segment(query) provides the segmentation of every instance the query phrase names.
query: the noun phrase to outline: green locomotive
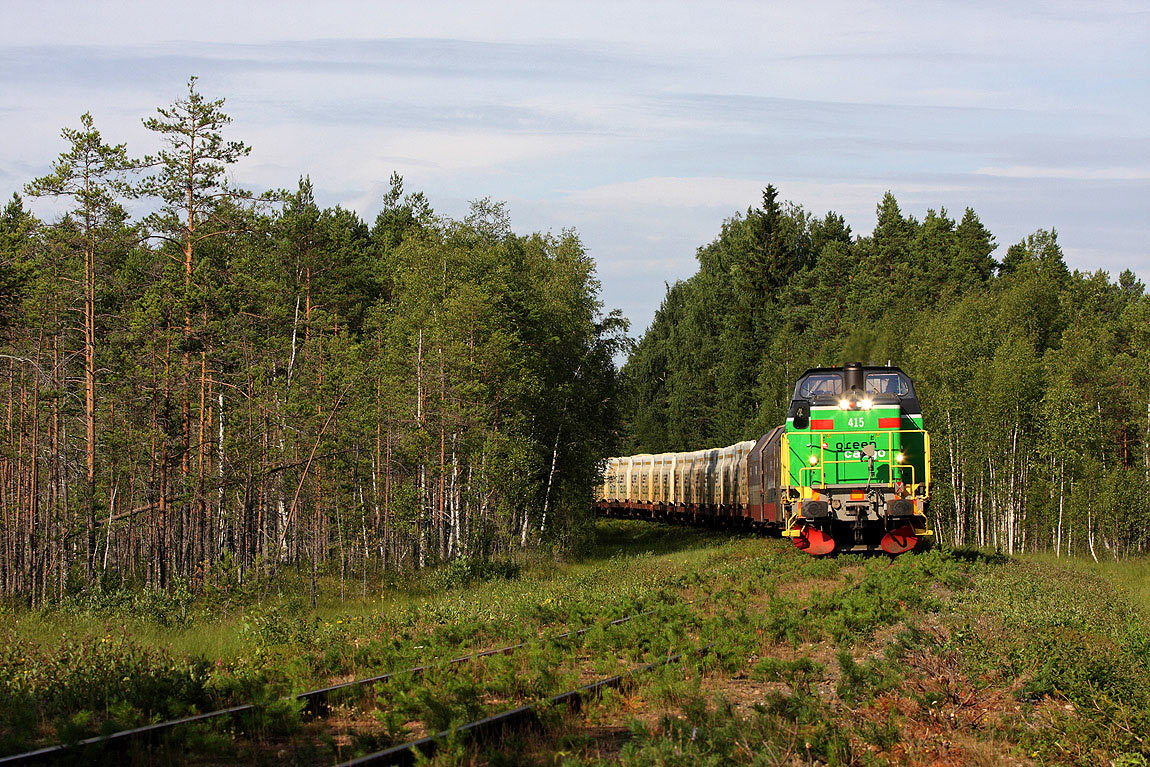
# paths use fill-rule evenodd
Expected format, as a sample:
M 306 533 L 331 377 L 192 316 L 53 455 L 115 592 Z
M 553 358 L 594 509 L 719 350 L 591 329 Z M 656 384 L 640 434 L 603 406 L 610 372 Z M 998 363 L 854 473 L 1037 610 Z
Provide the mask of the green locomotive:
M 595 507 L 601 514 L 647 517 L 690 523 L 735 525 L 779 531 L 813 556 L 839 551 L 883 550 L 893 555 L 926 545 L 934 535 L 925 522 L 930 488 L 930 446 L 913 383 L 900 369 L 850 363 L 842 367 L 809 368 L 797 381 L 785 423 L 754 441 L 741 442 L 728 447 L 678 453 L 648 454 L 608 459 Z
M 782 477 L 789 501 L 783 534 L 794 538 L 798 546 L 818 555 L 835 549 L 869 549 L 879 547 L 893 554 L 908 550 L 934 534 L 927 528 L 925 516 L 930 490 L 929 434 L 924 430 L 918 398 L 911 380 L 897 367 L 865 367 L 857 362 L 838 368 L 816 368 L 806 371 L 795 386 L 782 440 Z

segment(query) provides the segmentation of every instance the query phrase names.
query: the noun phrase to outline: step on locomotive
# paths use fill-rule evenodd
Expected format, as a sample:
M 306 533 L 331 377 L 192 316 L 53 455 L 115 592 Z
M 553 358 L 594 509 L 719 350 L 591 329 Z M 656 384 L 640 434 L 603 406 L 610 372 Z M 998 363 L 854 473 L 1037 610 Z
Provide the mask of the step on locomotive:
M 754 440 L 722 448 L 609 458 L 597 493 L 596 510 L 601 515 L 649 518 L 692 524 L 726 525 L 778 531 L 807 553 L 818 556 L 837 551 L 884 551 L 892 555 L 926 547 L 934 539 L 926 518 L 930 495 L 930 442 L 913 382 L 898 367 L 851 364 L 808 369 L 797 381 L 785 423 Z

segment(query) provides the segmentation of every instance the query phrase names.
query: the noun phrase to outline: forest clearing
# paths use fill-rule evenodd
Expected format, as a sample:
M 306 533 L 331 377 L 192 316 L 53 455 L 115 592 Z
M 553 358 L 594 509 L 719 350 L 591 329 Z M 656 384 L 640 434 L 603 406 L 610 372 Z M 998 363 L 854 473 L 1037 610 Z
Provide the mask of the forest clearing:
M 932 434 L 931 526 L 949 545 L 1110 558 L 1145 554 L 1150 547 L 1150 301 L 1135 272 L 1070 271 L 1054 230 L 1036 230 L 995 259 L 996 239 L 970 207 L 957 219 L 931 207 L 920 221 L 883 194 L 872 233 L 857 236 L 839 213 L 812 214 L 766 185 L 759 204 L 727 217 L 715 239 L 697 249 L 698 273 L 669 285 L 649 328 L 636 340 L 621 312 L 604 307 L 596 263 L 575 231 L 516 233 L 506 204 L 478 198 L 460 220 L 441 214 L 393 173 L 373 223 L 343 206 L 320 207 L 312 180 L 258 194 L 233 186 L 226 174 L 251 148 L 230 138 L 224 100 L 204 97 L 193 76 L 185 93 L 142 123 L 162 149 L 138 159 L 103 137 L 89 113 L 60 133 L 66 149 L 0 211 L 0 596 L 41 607 L 77 589 L 199 587 L 273 577 L 281 568 L 338 566 L 345 581 L 415 571 L 439 563 L 572 548 L 586 535 L 590 502 L 608 455 L 696 450 L 756 439 L 784 421 L 794 383 L 805 368 L 848 360 L 897 361 L 915 382 L 923 406 L 916 423 Z M 43 198 L 65 208 L 54 220 L 39 219 L 28 201 Z
M 995 556 L 964 549 L 888 557 L 810 558 L 777 538 L 732 535 L 630 521 L 602 521 L 586 554 L 568 561 L 485 568 L 446 566 L 421 579 L 341 598 L 338 581 L 323 577 L 318 609 L 300 600 L 298 586 L 259 595 L 241 590 L 200 595 L 181 604 L 75 599 L 50 610 L 5 612 L 0 667 L 3 754 L 254 701 L 252 711 L 173 729 L 144 742 L 76 751 L 73 760 L 177 764 L 336 764 L 677 654 L 682 660 L 635 676 L 619 689 L 607 689 L 575 710 L 560 706 L 542 709 L 536 722 L 475 743 L 462 736 L 441 742 L 431 764 L 920 764 L 1142 764 L 1150 707 L 1148 567 L 1091 568 L 1078 561 Z M 425 665 L 426 672 L 347 689 L 314 710 L 289 697 L 300 690 Z M 469 653 L 523 643 L 512 652 L 436 666 Z M 560 632 L 585 628 L 582 635 L 554 640 Z
M 1052 91 L 1029 102 L 1003 91 L 1001 49 L 955 56 L 920 32 L 953 26 L 926 18 L 893 70 L 877 42 L 879 9 L 829 43 L 824 18 L 799 38 L 828 46 L 784 55 L 786 19 L 742 20 L 775 4 L 746 4 L 729 15 L 753 43 L 711 72 L 733 36 L 650 55 L 698 23 L 683 17 L 648 46 L 598 40 L 555 41 L 552 19 L 525 39 L 481 36 L 469 14 L 433 12 L 416 37 L 397 30 L 398 15 L 375 10 L 378 38 L 236 42 L 170 42 L 166 27 L 118 49 L 61 43 L 62 18 L 0 25 L 1 113 L 0 224 L 0 764 L 564 766 L 1060 765 L 1150 767 L 1150 296 L 1147 292 L 1145 119 L 1114 119 L 1146 94 L 1122 92 L 1138 73 L 1082 88 L 1085 30 L 1058 18 L 1068 46 L 1023 22 L 999 48 L 1056 56 L 1074 79 L 1018 74 Z M 938 60 L 995 63 L 979 87 L 940 87 L 949 71 L 904 89 L 926 49 Z M 1144 61 L 1143 16 L 1121 11 L 1093 44 L 1101 61 L 1130 33 L 1130 59 Z M 683 11 L 670 4 L 633 21 L 646 30 Z M 270 3 L 257 20 L 260 40 L 285 13 Z M 468 38 L 440 38 L 442 19 L 456 19 Z M 852 90 L 844 76 L 873 66 L 878 75 Z M 829 91 L 807 75 L 832 66 Z M 55 79 L 55 90 L 26 84 L 33 75 Z M 9 36 L 50 36 L 38 49 Z

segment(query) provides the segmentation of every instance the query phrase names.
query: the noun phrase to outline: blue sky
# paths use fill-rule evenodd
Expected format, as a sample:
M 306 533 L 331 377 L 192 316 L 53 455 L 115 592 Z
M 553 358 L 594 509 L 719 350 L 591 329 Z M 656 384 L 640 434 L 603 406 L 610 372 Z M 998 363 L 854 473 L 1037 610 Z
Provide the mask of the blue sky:
M 253 189 L 293 186 L 299 174 L 310 173 L 322 204 L 341 204 L 373 218 L 394 169 L 444 213 L 462 217 L 470 200 L 486 196 L 507 201 L 517 231 L 577 229 L 599 266 L 605 302 L 626 312 L 637 334 L 648 324 L 667 283 L 693 274 L 695 248 L 713 238 L 724 218 L 757 202 L 767 182 L 812 212 L 839 211 L 859 234 L 871 231 L 876 202 L 890 189 L 910 214 L 945 206 L 954 217 L 972 205 L 1004 248 L 1039 227 L 1056 227 L 1071 267 L 1150 274 L 1150 4 L 1113 2 L 911 3 L 573 2 L 423 3 L 15 2 L 0 0 L 0 190 L 4 198 L 47 168 L 62 146 L 58 130 L 90 110 L 103 133 L 138 155 L 157 148 L 139 119 L 179 95 L 189 74 L 197 74 L 204 94 L 226 97 L 233 137 L 248 141 L 254 152 L 232 171 L 235 182 Z

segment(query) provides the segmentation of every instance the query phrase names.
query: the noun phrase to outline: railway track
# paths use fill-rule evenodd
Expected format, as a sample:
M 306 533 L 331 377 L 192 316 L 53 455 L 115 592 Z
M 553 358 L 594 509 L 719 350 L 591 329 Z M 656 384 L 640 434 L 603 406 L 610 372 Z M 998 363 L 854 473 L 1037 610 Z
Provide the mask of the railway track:
M 712 642 L 688 652 L 682 652 L 633 668 L 626 672 L 601 679 L 533 703 L 511 708 L 467 723 L 452 729 L 445 730 L 373 753 L 339 763 L 336 767 L 408 767 L 417 763 L 419 754 L 428 758 L 452 735 L 464 735 L 473 743 L 497 738 L 509 729 L 528 727 L 537 723 L 537 712 L 540 707 L 565 705 L 577 711 L 584 702 L 596 696 L 604 689 L 621 687 L 640 674 L 680 661 L 689 654 L 702 654 L 715 647 L 716 643 Z M 862 578 L 843 590 L 847 595 L 859 588 L 866 582 Z M 798 611 L 804 616 L 817 606 L 809 603 Z
M 0 758 L 0 765 L 30 765 L 51 763 L 68 756 L 75 756 L 90 748 L 99 747 L 105 750 L 126 749 L 136 744 L 150 743 L 157 737 L 182 727 L 227 718 L 239 718 L 246 714 L 255 714 L 263 707 L 259 704 L 247 703 L 84 739 L 72 744 L 58 744 Z M 436 663 L 429 663 L 383 674 L 351 680 L 298 693 L 290 697 L 295 701 L 303 704 L 303 710 L 313 715 L 321 714 L 331 697 L 340 693 L 388 682 L 401 677 L 419 677 L 432 670 L 456 667 L 475 660 L 500 655 L 507 655 L 528 646 L 529 642 L 520 643 L 479 651 Z M 595 623 L 580 629 L 568 631 L 542 639 L 546 644 L 579 637 L 601 627 L 605 629 L 621 625 L 657 613 L 670 604 L 604 622 Z M 697 600 L 685 600 L 671 604 L 680 605 L 694 604 Z
M 693 650 L 685 650 L 614 675 L 605 677 L 555 695 L 488 715 L 451 730 L 444 730 L 349 761 L 343 764 L 412 764 L 416 753 L 430 755 L 442 740 L 453 732 L 481 741 L 507 728 L 520 727 L 536 721 L 539 707 L 563 705 L 577 707 L 606 688 L 622 686 L 639 674 L 677 661 L 694 652 L 705 652 L 713 644 Z M 576 638 L 598 629 L 607 629 L 651 616 L 677 606 L 699 605 L 713 599 L 709 596 L 695 600 L 678 600 L 607 621 L 602 621 L 535 640 L 524 641 L 399 670 L 328 685 L 298 693 L 288 698 L 301 704 L 302 712 L 314 718 L 327 714 L 332 699 L 357 690 L 369 691 L 372 686 L 403 678 L 421 677 L 429 672 L 453 668 L 484 658 L 510 654 L 536 644 L 540 640 L 545 644 Z M 58 744 L 0 758 L 0 766 L 53 763 L 59 760 L 84 756 L 86 751 L 95 749 L 93 756 L 109 759 L 134 747 L 155 748 L 163 735 L 184 727 L 228 718 L 243 722 L 246 715 L 258 715 L 267 704 L 247 703 L 91 738 L 72 744 Z M 856 581 L 844 590 L 848 593 L 864 585 L 866 578 Z M 809 603 L 796 610 L 805 615 L 818 605 Z
M 564 705 L 577 710 L 583 702 L 597 695 L 604 689 L 622 687 L 629 680 L 640 674 L 680 661 L 690 653 L 680 652 L 664 659 L 633 668 L 624 673 L 607 677 L 534 703 L 516 707 L 466 723 L 458 727 L 394 746 L 384 750 L 340 763 L 337 767 L 358 767 L 394 765 L 405 767 L 416 763 L 419 754 L 430 757 L 443 741 L 454 734 L 467 736 L 473 741 L 500 735 L 509 728 L 526 726 L 537 722 L 537 712 L 540 707 Z M 690 651 L 694 653 L 703 653 L 715 646 L 714 642 Z

